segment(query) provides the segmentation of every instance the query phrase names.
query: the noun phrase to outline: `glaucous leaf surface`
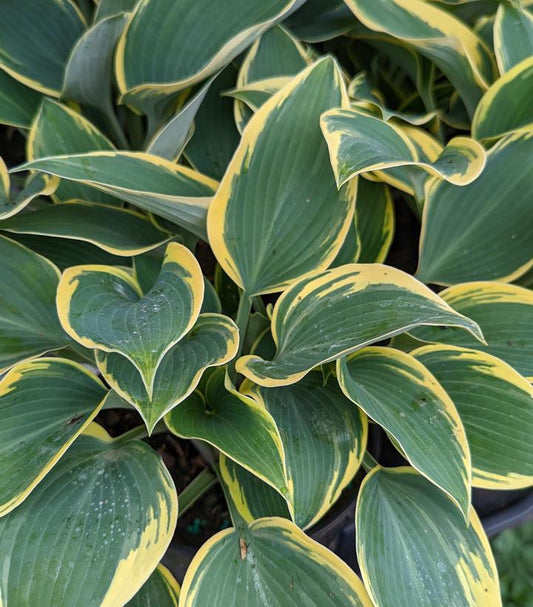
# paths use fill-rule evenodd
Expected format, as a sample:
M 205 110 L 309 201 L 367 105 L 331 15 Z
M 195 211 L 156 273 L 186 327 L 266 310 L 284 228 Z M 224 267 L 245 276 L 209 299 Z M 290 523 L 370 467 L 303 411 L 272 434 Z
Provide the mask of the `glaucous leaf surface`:
M 530 438 L 533 432 L 533 388 L 530 383 L 506 363 L 488 353 L 475 350 L 443 345 L 430 345 L 415 350 L 412 354 L 432 372 L 452 399 L 463 421 L 472 457 L 473 486 L 491 489 L 514 489 L 533 485 L 533 456 L 530 446 Z
M 468 522 L 439 489 L 410 467 L 384 468 L 377 466 L 365 478 L 358 497 L 356 513 L 356 548 L 363 579 L 374 604 L 380 607 L 433 607 L 437 604 L 458 607 L 501 606 L 498 577 L 490 546 L 477 514 L 471 508 Z
M 24 246 L 0 235 L 0 257 L 3 261 L 0 268 L 0 370 L 4 370 L 18 362 L 68 345 L 70 339 L 61 327 L 56 309 L 55 297 L 60 274 L 56 266 L 49 261 Z
M 126 604 L 145 583 L 168 547 L 177 521 L 178 508 L 176 491 L 172 480 L 160 457 L 146 444 L 140 441 L 132 441 L 122 444 L 111 439 L 102 428 L 91 429 L 91 436 L 80 436 L 47 476 L 18 508 L 0 520 L 0 563 L 3 573 L 0 583 L 0 595 L 6 605 L 38 605 L 42 607 L 66 607 L 72 605 L 83 605 L 87 607 L 115 607 Z
M 486 352 L 506 362 L 527 378 L 533 379 L 533 291 L 515 285 L 487 282 L 474 282 L 454 286 L 441 291 L 440 296 L 456 311 L 469 317 L 479 325 L 487 343 L 480 343 L 464 332 L 442 327 L 436 329 L 428 327 L 419 327 L 408 332 L 423 342 L 440 343 L 472 348 Z
M 192 328 L 198 317 L 203 297 L 204 287 L 201 270 L 196 259 L 185 246 L 171 242 L 166 249 L 165 257 L 158 279 L 150 291 L 144 296 L 139 285 L 131 275 L 123 270 L 112 266 L 77 266 L 68 269 L 63 273 L 58 287 L 57 302 L 59 317 L 66 332 L 83 346 L 108 352 L 115 352 L 127 358 L 140 373 L 148 394 L 152 394 L 155 375 L 158 367 L 165 354 Z
M 533 230 L 533 215 L 530 211 L 528 193 L 533 187 L 533 173 L 530 169 L 530 158 L 533 151 L 533 125 L 503 137 L 488 151 L 485 169 L 473 183 L 460 188 L 442 181 L 434 181 L 429 188 L 424 206 L 420 244 L 420 256 L 417 277 L 426 282 L 448 285 L 474 280 L 495 280 L 510 281 L 526 272 L 533 262 L 533 244 L 531 237 Z
M 4 516 L 19 505 L 31 492 L 53 467 L 76 438 L 95 417 L 102 405 L 106 390 L 101 382 L 82 366 L 67 359 L 55 358 L 39 358 L 14 366 L 0 381 L 0 414 L 2 418 L 0 429 L 0 466 L 2 470 L 0 481 L 0 516 Z
M 307 536 L 293 523 L 281 518 L 274 517 L 258 519 L 247 528 L 238 531 L 232 528 L 222 531 L 207 541 L 194 558 L 185 576 L 180 599 L 181 607 L 200 607 L 206 605 L 213 607 L 262 607 L 266 604 L 272 607 L 370 607 L 371 602 L 361 581 L 351 569 L 334 554 Z
M 353 215 L 356 181 L 338 191 L 328 160 L 327 146 L 323 140 L 318 122 L 322 112 L 346 103 L 346 93 L 339 68 L 333 59 L 327 57 L 318 61 L 302 72 L 260 108 L 247 125 L 238 148 L 224 176 L 208 212 L 208 231 L 209 241 L 218 261 L 228 275 L 249 295 L 279 291 L 296 278 L 327 266 L 333 260 L 341 246 Z
M 523 60 L 530 57 L 533 53 L 533 16 L 527 6 L 521 6 L 521 3 L 510 3 L 501 3 L 498 8 L 494 24 L 494 49 L 499 70 L 502 75 Z
M 443 300 L 414 278 L 397 269 L 379 264 L 348 264 L 295 282 L 277 301 L 272 316 L 272 333 L 277 350 L 273 360 L 264 360 L 257 356 L 250 355 L 242 357 L 236 363 L 237 370 L 256 383 L 269 387 L 287 385 L 298 382 L 315 366 L 344 356 L 364 346 L 397 334 L 419 325 L 440 325 L 460 327 L 469 331 L 477 338 L 483 339 L 476 323 L 452 310 Z

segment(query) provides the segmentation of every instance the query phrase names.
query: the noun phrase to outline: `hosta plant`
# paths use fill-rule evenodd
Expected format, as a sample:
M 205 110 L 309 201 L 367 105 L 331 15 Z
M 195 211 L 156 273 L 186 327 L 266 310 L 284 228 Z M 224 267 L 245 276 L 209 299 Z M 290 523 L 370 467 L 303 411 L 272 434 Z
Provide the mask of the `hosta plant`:
M 197 607 L 496 606 L 502 604 L 494 558 L 471 498 L 473 488 L 508 490 L 533 486 L 533 278 L 533 16 L 528 1 L 386 0 L 4 0 L 0 2 L 0 117 L 4 160 L 0 164 L 0 605 L 6 607 L 120 607 L 124 605 Z M 180 517 L 214 483 L 221 485 L 232 521 L 198 549 L 180 586 L 162 562 Z M 356 502 L 356 550 L 361 576 L 314 538 L 316 527 L 333 518 L 338 501 Z M 206 468 L 179 494 L 154 439 L 164 434 L 201 452 Z M 408 465 L 390 468 L 381 464 L 375 436 L 386 437 Z M 137 422 L 117 433 L 106 426 L 109 411 Z

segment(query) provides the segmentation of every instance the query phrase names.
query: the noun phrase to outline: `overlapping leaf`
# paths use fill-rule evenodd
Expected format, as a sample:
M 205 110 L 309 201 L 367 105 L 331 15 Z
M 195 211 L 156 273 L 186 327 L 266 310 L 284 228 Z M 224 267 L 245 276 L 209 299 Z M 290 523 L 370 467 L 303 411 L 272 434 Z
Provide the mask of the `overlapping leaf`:
M 482 98 L 475 112 L 472 124 L 472 135 L 478 139 L 489 139 L 502 136 L 512 131 L 533 123 L 533 111 L 531 100 L 533 93 L 533 57 L 529 57 L 511 68 L 502 76 L 494 82 Z
M 346 355 L 366 345 L 392 336 L 419 325 L 446 325 L 460 327 L 469 331 L 477 338 L 482 338 L 479 328 L 473 321 L 455 312 L 439 297 L 412 277 L 396 269 L 378 264 L 348 264 L 298 281 L 282 295 L 276 303 L 272 318 L 272 334 L 277 347 L 276 355 L 270 361 L 251 355 L 240 358 L 237 362 L 237 370 L 260 385 L 271 386 L 289 385 L 298 381 L 317 365 Z
M 144 584 L 164 554 L 172 537 L 177 518 L 177 495 L 172 479 L 159 456 L 145 443 L 137 441 L 122 444 L 113 441 L 98 427 L 88 436 L 79 437 L 64 456 L 19 508 L 0 519 L 0 563 L 3 573 L 0 583 L 0 595 L 6 605 L 37 605 L 44 607 L 82 604 L 88 607 L 116 607 L 129 601 Z
M 144 296 L 137 282 L 126 272 L 117 268 L 105 266 L 77 266 L 67 269 L 62 276 L 58 287 L 57 302 L 59 317 L 66 332 L 83 346 L 120 354 L 130 361 L 140 373 L 147 392 L 151 396 L 156 371 L 165 354 L 192 328 L 199 314 L 204 290 L 201 271 L 197 261 L 187 248 L 176 243 L 170 243 L 167 248 L 164 261 L 158 279 L 152 289 Z
M 190 332 L 182 339 L 168 350 L 159 364 L 155 373 L 151 395 L 147 391 L 140 373 L 128 359 L 117 353 L 98 352 L 96 358 L 100 370 L 110 385 L 127 401 L 136 407 L 151 432 L 156 424 L 165 414 L 182 401 L 195 389 L 205 369 L 212 366 L 218 366 L 230 361 L 235 356 L 238 345 L 238 331 L 234 323 L 227 317 L 217 314 L 201 314 Z
M 420 0 L 376 0 L 370 3 L 363 0 L 344 0 L 360 21 L 371 30 L 383 32 L 407 44 L 436 64 L 456 88 L 470 115 L 472 115 L 480 98 L 492 80 L 494 72 L 493 61 L 489 52 L 480 38 L 462 22 L 451 14 L 431 3 Z
M 59 181 L 57 178 L 41 174 L 31 175 L 27 180 L 23 188 L 14 195 L 12 191 L 10 177 L 6 165 L 0 156 L 0 219 L 5 219 L 14 215 L 24 208 L 35 198 L 39 196 L 47 196 L 52 194 L 56 191 Z
M 452 284 L 473 280 L 511 280 L 521 275 L 531 266 L 533 258 L 533 215 L 530 211 L 528 194 L 533 186 L 533 173 L 530 169 L 530 157 L 533 152 L 533 125 L 505 136 L 488 152 L 485 170 L 474 182 L 460 189 L 445 182 L 433 182 L 427 194 L 423 216 L 418 277 L 425 282 Z
M 479 324 L 486 341 L 483 345 L 463 332 L 450 328 L 441 328 L 437 330 L 429 327 L 419 327 L 408 332 L 423 342 L 434 342 L 472 348 L 486 352 L 506 362 L 527 378 L 533 378 L 533 291 L 518 286 L 492 282 L 474 282 L 454 286 L 444 290 L 439 294 L 453 309 L 467 316 Z
M 393 239 L 395 222 L 392 198 L 389 188 L 381 183 L 371 182 L 365 179 L 360 179 L 358 185 L 355 214 L 355 223 L 357 234 L 360 240 L 360 249 L 357 261 L 361 263 L 380 263 L 385 260 Z
M 30 234 L 81 240 L 93 244 L 114 255 L 123 256 L 137 255 L 157 247 L 169 239 L 169 234 L 161 231 L 143 215 L 134 211 L 101 204 L 94 204 L 82 202 L 71 202 L 60 204 L 50 205 L 30 213 L 20 214 L 2 222 L 1 229 L 20 234 Z
M 179 406 L 171 411 L 165 419 L 170 430 L 181 437 L 200 439 L 209 443 L 266 482 L 286 497 L 290 496 L 284 466 L 284 457 L 280 434 L 271 415 L 252 398 L 236 391 L 224 379 L 224 370 L 218 370 L 208 380 L 203 394 L 197 391 Z
M 368 607 L 372 605 L 361 581 L 351 569 L 333 553 L 308 537 L 292 523 L 281 518 L 261 518 L 242 531 L 234 529 L 228 529 L 218 533 L 207 542 L 195 556 L 185 576 L 180 603 L 182 607 L 194 607 L 208 604 L 214 607 L 261 607 L 267 604 L 275 607 Z
M 22 502 L 53 467 L 70 445 L 96 415 L 102 405 L 106 390 L 98 379 L 78 364 L 65 359 L 55 358 L 40 358 L 14 366 L 0 381 L 0 413 L 3 421 L 0 430 L 0 464 L 3 471 L 0 483 L 0 516 L 7 514 Z
M 4 124 L 20 128 L 29 128 L 36 112 L 42 99 L 42 95 L 34 90 L 29 88 L 10 76 L 7 72 L 0 70 L 0 124 Z
M 229 276 L 250 295 L 280 290 L 294 279 L 331 263 L 341 246 L 352 218 L 355 189 L 355 183 L 349 184 L 338 192 L 328 161 L 327 147 L 322 137 L 318 123 L 319 116 L 326 110 L 344 103 L 346 96 L 339 68 L 331 58 L 324 58 L 303 71 L 261 107 L 249 123 L 208 212 L 208 230 L 209 240 L 218 261 Z
M 499 5 L 494 24 L 494 50 L 501 75 L 505 73 L 520 62 L 533 54 L 533 16 L 527 6 L 521 6 L 521 3 L 504 2 Z
M 214 4 L 208 0 L 143 0 L 136 5 L 133 15 L 121 37 L 116 56 L 116 77 L 122 95 L 128 103 L 139 103 L 138 97 L 161 94 L 166 95 L 186 88 L 203 80 L 226 65 L 258 37 L 261 33 L 303 2 L 299 0 L 240 0 L 230 5 L 220 2 Z M 165 20 L 160 20 L 160 14 L 165 14 Z M 150 47 L 150 53 L 143 52 Z
M 126 607 L 178 607 L 180 589 L 179 585 L 167 568 L 159 564 L 139 591 L 127 604 Z
M 374 604 L 383 607 L 432 607 L 436 604 L 458 607 L 501 606 L 501 602 L 497 570 L 487 538 L 476 513 L 471 508 L 468 522 L 464 520 L 460 513 L 441 491 L 411 468 L 405 467 L 387 469 L 377 466 L 365 478 L 358 497 L 356 513 L 356 548 L 363 579 Z
M 442 345 L 432 345 L 417 349 L 412 354 L 432 372 L 453 400 L 464 424 L 472 456 L 473 485 L 491 489 L 510 489 L 531 486 L 533 482 L 533 458 L 530 447 L 530 437 L 533 430 L 533 386 L 511 367 L 496 357 L 481 351 Z
M 76 154 L 38 159 L 21 166 L 17 170 L 32 169 L 59 176 L 64 179 L 90 186 L 103 192 L 117 197 L 172 221 L 205 239 L 205 225 L 207 208 L 217 187 L 216 182 L 188 168 L 171 163 L 159 157 L 137 152 L 93 152 L 85 154 Z
M 3 0 L 2 5 L 2 18 L 0 24 L 0 67 L 19 81 L 29 87 L 52 96 L 59 96 L 62 83 L 65 65 L 72 47 L 85 28 L 83 17 L 72 0 Z
M 394 125 L 354 109 L 335 109 L 324 114 L 321 118 L 321 126 L 329 149 L 332 167 L 339 187 L 361 173 L 382 170 L 399 166 L 413 165 L 456 185 L 465 185 L 475 180 L 481 172 L 485 163 L 485 154 L 481 145 L 474 140 L 464 137 L 456 137 L 449 142 L 435 162 L 425 162 L 420 159 L 416 149 L 406 135 Z
M 366 414 L 391 434 L 398 443 L 409 461 L 418 471 L 449 495 L 467 518 L 470 501 L 471 468 L 469 449 L 462 421 L 452 400 L 435 378 L 423 365 L 411 356 L 392 348 L 370 347 L 355 353 L 337 362 L 337 374 L 340 386 L 346 395 L 364 410 Z
M 3 261 L 0 268 L 0 369 L 3 370 L 18 362 L 68 345 L 70 340 L 61 327 L 56 310 L 55 298 L 59 277 L 59 270 L 51 262 L 16 242 L 0 236 L 0 257 Z

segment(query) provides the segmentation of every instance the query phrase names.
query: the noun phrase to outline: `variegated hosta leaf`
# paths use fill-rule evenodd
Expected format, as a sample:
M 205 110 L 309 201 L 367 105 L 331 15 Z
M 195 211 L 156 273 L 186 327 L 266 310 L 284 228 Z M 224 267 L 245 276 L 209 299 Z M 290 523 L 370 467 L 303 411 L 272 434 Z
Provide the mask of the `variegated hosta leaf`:
M 276 356 L 269 361 L 251 355 L 239 358 L 236 369 L 257 383 L 269 387 L 287 385 L 297 382 L 315 366 L 344 356 L 364 346 L 397 334 L 419 325 L 448 325 L 460 327 L 469 331 L 477 338 L 482 339 L 482 335 L 476 323 L 457 313 L 428 288 L 400 270 L 378 264 L 348 264 L 298 281 L 276 301 L 272 318 L 272 332 L 277 348 Z
M 291 515 L 295 523 L 302 528 L 310 527 L 322 517 L 339 497 L 342 491 L 353 478 L 359 467 L 366 447 L 367 435 L 367 419 L 342 393 L 334 380 L 324 385 L 321 371 L 310 374 L 295 385 L 277 388 L 264 388 L 249 384 L 245 390 L 259 402 L 273 418 L 278 429 L 283 447 L 286 476 L 290 494 L 289 499 Z
M 282 518 L 273 517 L 259 519 L 247 528 L 239 530 L 231 528 L 220 532 L 205 543 L 193 560 L 184 578 L 180 603 L 181 607 L 265 607 L 341 607 L 371 607 L 372 604 L 360 579 L 341 559 L 324 547 L 308 537 L 293 523 Z
M 240 68 L 236 85 L 237 89 L 241 90 L 256 82 L 281 76 L 294 76 L 308 65 L 310 61 L 305 49 L 297 39 L 292 36 L 287 30 L 280 26 L 274 26 L 263 34 L 251 47 L 247 53 Z M 237 98 L 234 105 L 235 120 L 240 132 L 242 132 L 253 113 L 244 103 Z
M 63 105 L 50 99 L 45 98 L 32 124 L 27 143 L 27 157 L 29 161 L 47 157 L 71 154 L 78 154 L 95 151 L 110 151 L 114 149 L 113 144 L 84 117 Z M 116 199 L 109 195 L 81 183 L 62 181 L 54 195 L 55 200 L 64 201 L 76 199 L 93 202 L 117 203 Z
M 205 225 L 207 208 L 218 185 L 215 181 L 186 167 L 171 163 L 159 157 L 139 152 L 93 152 L 85 154 L 75 154 L 38 159 L 20 166 L 17 170 L 32 169 L 59 176 L 63 179 L 84 184 L 133 204 L 144 210 L 154 213 L 174 222 L 202 238 L 206 238 Z
M 236 391 L 225 378 L 225 371 L 221 369 L 216 371 L 209 377 L 203 394 L 196 391 L 178 407 L 174 408 L 165 418 L 166 424 L 172 432 L 181 437 L 199 439 L 206 441 L 269 484 L 286 497 L 290 496 L 285 471 L 283 448 L 279 432 L 271 415 L 252 398 Z
M 201 314 L 192 330 L 176 344 L 169 349 L 160 362 L 155 373 L 152 392 L 150 396 L 138 371 L 128 359 L 117 353 L 97 352 L 96 359 L 100 370 L 108 382 L 120 395 L 137 408 L 151 433 L 156 424 L 165 414 L 182 401 L 195 389 L 206 368 L 227 363 L 235 356 L 238 346 L 238 329 L 228 317 L 216 314 Z
M 533 386 L 510 366 L 494 356 L 481 351 L 442 345 L 430 345 L 415 350 L 412 354 L 432 372 L 453 400 L 464 424 L 472 456 L 473 486 L 493 489 L 513 489 L 533 485 L 533 454 L 531 448 L 531 436 L 533 432 Z
M 270 516 L 277 516 L 289 519 L 291 518 L 287 502 L 278 491 L 227 456 L 221 453 L 219 459 L 220 476 L 225 490 L 226 498 L 231 500 L 233 506 L 244 521 L 250 523 L 259 518 Z
M 118 14 L 130 12 L 135 6 L 137 0 L 100 0 L 95 10 L 94 23 L 97 23 L 102 20 Z
M 449 328 L 434 329 L 430 327 L 419 327 L 408 332 L 423 342 L 434 342 L 474 348 L 488 353 L 508 363 L 524 376 L 533 380 L 533 291 L 517 286 L 491 282 L 474 282 L 454 286 L 442 291 L 440 295 L 454 310 L 471 318 L 479 325 L 486 340 L 485 344 L 479 343 L 464 332 Z
M 387 255 L 393 239 L 395 222 L 394 209 L 392 198 L 389 188 L 383 183 L 371 182 L 362 178 L 358 183 L 355 214 L 355 225 L 360 241 L 360 249 L 358 259 L 358 263 L 380 263 L 384 261 Z
M 471 508 L 468 522 L 464 520 L 461 514 L 439 489 L 409 467 L 383 468 L 376 466 L 364 480 L 358 497 L 356 513 L 356 543 L 358 560 L 366 587 L 374 604 L 380 607 L 434 607 L 439 604 L 460 607 L 501 607 L 501 602 L 497 570 L 489 543 L 476 513 Z
M 55 298 L 59 277 L 59 270 L 51 262 L 16 242 L 0 236 L 0 257 L 2 261 L 0 268 L 0 372 L 19 362 L 68 345 L 70 340 L 61 327 L 56 310 Z
M 503 74 L 523 60 L 530 57 L 533 53 L 533 16 L 528 8 L 517 3 L 501 3 L 496 14 L 494 25 L 494 49 L 500 73 Z
M 332 262 L 341 246 L 352 218 L 356 181 L 338 191 L 329 165 L 327 147 L 322 137 L 318 123 L 319 117 L 324 111 L 345 103 L 346 97 L 342 76 L 334 60 L 328 57 L 318 61 L 295 77 L 290 83 L 263 105 L 250 121 L 208 212 L 208 232 L 210 244 L 220 264 L 229 276 L 249 295 L 279 291 L 296 278 L 327 266 Z
M 337 109 L 326 112 L 321 118 L 321 126 L 329 149 L 332 167 L 339 187 L 361 173 L 382 170 L 398 166 L 413 165 L 456 185 L 466 185 L 476 179 L 483 169 L 485 162 L 485 153 L 481 145 L 472 139 L 464 137 L 457 137 L 451 140 L 436 160 L 431 163 L 420 161 L 416 149 L 406 135 L 396 126 L 353 109 Z
M 160 457 L 147 445 L 140 441 L 122 443 L 111 440 L 101 428 L 96 427 L 91 436 L 80 436 L 45 478 L 18 508 L 0 520 L 0 566 L 3 572 L 0 582 L 0 595 L 5 605 L 38 605 L 42 607 L 81 605 L 88 607 L 116 607 L 129 601 L 144 584 L 166 551 L 176 525 L 178 508 L 176 491 L 171 478 Z
M 472 115 L 481 96 L 492 80 L 494 72 L 493 61 L 489 52 L 480 38 L 461 21 L 448 12 L 431 3 L 420 0 L 376 0 L 369 2 L 362 0 L 344 0 L 361 22 L 371 30 L 383 32 L 405 43 L 436 64 L 456 88 L 470 115 Z
M 99 380 L 80 365 L 69 360 L 57 358 L 40 358 L 14 366 L 0 381 L 0 414 L 2 421 L 0 428 L 0 465 L 2 472 L 0 483 L 0 516 L 7 514 L 23 501 L 52 468 L 76 438 L 95 417 L 102 405 L 107 391 Z
M 292 31 L 302 40 L 314 43 L 329 40 L 347 32 L 355 26 L 356 22 L 354 16 L 342 0 L 307 0 L 301 8 L 300 8 L 287 19 L 287 23 Z
M 409 462 L 422 474 L 446 493 L 467 517 L 470 501 L 471 467 L 469 449 L 463 425 L 454 403 L 432 374 L 419 362 L 410 355 L 391 348 L 368 347 L 338 361 L 337 372 L 339 383 L 346 396 L 363 409 L 365 413 L 386 430 L 397 441 Z
M 124 355 L 140 373 L 148 394 L 152 394 L 155 373 L 165 354 L 192 328 L 198 316 L 202 302 L 204 288 L 201 270 L 193 254 L 185 246 L 171 242 L 166 249 L 165 257 L 158 279 L 152 289 L 144 296 L 137 282 L 124 270 L 108 266 L 77 266 L 68 269 L 62 274 L 57 293 L 57 305 L 60 320 L 66 332 L 83 346 Z
M 436 111 L 416 114 L 402 111 L 392 110 L 386 107 L 386 104 L 380 92 L 372 89 L 364 72 L 362 72 L 350 81 L 348 92 L 351 98 L 357 101 L 363 101 L 376 111 L 381 119 L 387 122 L 392 119 L 397 118 L 416 126 L 425 124 L 431 120 L 437 113 Z
M 198 90 L 172 118 L 157 131 L 146 148 L 148 153 L 162 157 L 175 162 L 181 155 L 186 145 L 191 138 L 195 130 L 194 119 L 208 92 L 211 85 L 216 77 L 214 76 Z
M 42 95 L 34 90 L 29 88 L 12 77 L 6 72 L 0 69 L 0 124 L 3 124 L 25 129 L 29 128 L 36 112 L 42 99 Z
M 75 101 L 96 112 L 101 121 L 106 125 L 113 137 L 114 141 L 122 147 L 129 147 L 113 110 L 113 56 L 116 44 L 127 20 L 126 15 L 119 13 L 102 20 L 96 18 L 95 23 L 77 42 L 73 49 L 66 67 L 62 91 L 62 98 Z M 101 2 L 98 6 L 99 11 L 105 2 Z
M 139 98 L 169 94 L 186 88 L 203 80 L 229 63 L 257 37 L 291 10 L 302 4 L 302 0 L 240 0 L 231 3 L 206 0 L 143 0 L 137 3 L 131 18 L 120 40 L 116 57 L 116 78 L 122 97 L 126 102 L 139 105 Z M 145 51 L 146 47 L 152 49 L 148 55 Z M 159 19 L 163 13 L 166 19 Z
M 158 229 L 148 218 L 133 210 L 113 207 L 108 205 L 82 202 L 71 202 L 46 206 L 33 212 L 18 215 L 2 222 L 0 227 L 4 230 L 20 234 L 30 234 L 81 240 L 93 244 L 114 255 L 123 256 L 137 255 L 157 247 L 168 240 L 170 235 Z
M 180 589 L 179 585 L 169 570 L 160 563 L 139 591 L 127 604 L 125 607 L 178 607 Z
M 475 112 L 472 124 L 472 135 L 478 139 L 489 139 L 502 136 L 512 131 L 533 123 L 533 108 L 531 102 L 533 95 L 533 55 L 511 68 L 505 74 L 495 81 L 482 98 Z
M 11 182 L 8 170 L 2 158 L 0 156 L 0 220 L 3 220 L 16 214 L 25 207 L 35 198 L 39 196 L 49 196 L 55 192 L 60 181 L 55 177 L 39 174 L 31 175 L 27 180 L 24 187 L 17 193 L 13 196 L 11 192 Z
M 521 275 L 531 266 L 533 258 L 533 245 L 531 239 L 533 232 L 533 216 L 531 212 L 528 194 L 533 188 L 533 173 L 530 160 L 533 150 L 533 125 L 502 138 L 488 153 L 485 170 L 474 182 L 460 189 L 445 182 L 433 182 L 427 193 L 423 216 L 418 277 L 425 282 L 444 284 L 453 284 L 473 280 L 511 280 Z
M 83 32 L 85 26 L 83 17 L 72 0 L 2 0 L 2 17 L 0 21 L 0 67 L 28 87 L 53 96 L 59 96 L 63 78 L 64 68 L 73 45 Z

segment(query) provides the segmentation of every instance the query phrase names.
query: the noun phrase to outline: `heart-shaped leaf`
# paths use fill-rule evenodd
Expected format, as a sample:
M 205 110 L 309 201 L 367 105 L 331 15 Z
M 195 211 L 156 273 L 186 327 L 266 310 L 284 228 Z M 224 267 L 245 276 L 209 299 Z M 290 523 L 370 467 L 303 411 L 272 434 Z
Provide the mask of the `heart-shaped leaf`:
M 533 455 L 530 446 L 530 438 L 533 432 L 533 386 L 511 367 L 499 359 L 484 352 L 452 346 L 432 345 L 417 349 L 412 354 L 432 372 L 452 399 L 463 421 L 472 457 L 473 486 L 491 489 L 514 489 L 533 485 Z
M 218 184 L 214 181 L 186 167 L 175 164 L 158 157 L 139 152 L 93 152 L 85 154 L 75 154 L 38 159 L 20 166 L 16 170 L 36 170 L 56 175 L 62 178 L 87 185 L 131 203 L 146 211 L 152 212 L 174 222 L 202 238 L 206 238 L 205 225 L 207 208 Z
M 337 362 L 337 376 L 344 393 L 368 415 L 394 437 L 410 462 L 417 470 L 446 493 L 467 517 L 470 504 L 471 466 L 469 448 L 462 421 L 453 402 L 432 374 L 418 361 L 410 355 L 391 348 L 369 347 L 355 353 Z
M 480 343 L 465 332 L 449 328 L 418 327 L 408 332 L 422 342 L 434 342 L 474 348 L 488 353 L 506 362 L 527 378 L 533 379 L 533 291 L 521 287 L 493 282 L 474 282 L 454 286 L 441 291 L 440 295 L 453 309 L 478 323 L 487 343 Z
M 464 137 L 456 137 L 449 142 L 435 162 L 431 163 L 420 161 L 416 149 L 401 129 L 392 124 L 366 114 L 356 109 L 334 109 L 323 114 L 321 118 L 321 126 L 329 149 L 332 167 L 339 187 L 361 173 L 376 171 L 399 166 L 412 165 L 457 185 L 466 185 L 476 179 L 483 169 L 485 162 L 485 153 L 481 145 L 472 139 Z
M 0 595 L 6 605 L 38 605 L 42 607 L 56 607 L 60 605 L 83 605 L 87 607 L 115 607 L 126 604 L 144 584 L 166 551 L 176 525 L 178 508 L 176 491 L 171 478 L 160 457 L 142 441 L 131 441 L 124 444 L 111 440 L 102 428 L 96 427 L 89 436 L 80 436 L 47 476 L 18 508 L 0 520 L 0 564 L 3 574 L 0 581 Z
M 272 361 L 267 361 L 252 355 L 241 357 L 236 364 L 237 370 L 256 383 L 269 387 L 287 385 L 297 382 L 315 366 L 344 356 L 366 345 L 392 336 L 419 325 L 448 325 L 460 327 L 469 331 L 478 339 L 483 339 L 477 323 L 457 313 L 429 289 L 412 277 L 397 269 L 378 264 L 348 264 L 298 281 L 281 296 L 276 303 L 272 317 L 272 334 L 278 350 Z
M 167 248 L 164 261 L 158 279 L 151 290 L 144 297 L 137 282 L 124 270 L 107 266 L 76 266 L 65 271 L 60 280 L 57 293 L 57 305 L 60 320 L 66 332 L 85 347 L 118 353 L 130 360 L 140 373 L 147 392 L 151 395 L 156 371 L 164 355 L 192 328 L 198 316 L 203 297 L 203 282 L 201 270 L 193 254 L 185 246 L 171 242 Z
M 0 516 L 7 514 L 22 502 L 53 467 L 70 445 L 92 420 L 102 406 L 106 390 L 99 380 L 80 365 L 69 360 L 57 358 L 40 358 L 14 366 L 0 381 L 0 414 L 2 421 L 0 428 L 0 466 L 3 472 L 0 483 Z
M 180 590 L 180 586 L 167 568 L 159 564 L 139 591 L 127 604 L 125 607 L 178 607 L 178 603 Z
M 73 45 L 83 32 L 85 25 L 79 10 L 71 0 L 3 0 L 2 5 L 2 18 L 0 22 L 0 67 L 26 86 L 52 96 L 59 96 L 66 62 Z
M 93 244 L 114 255 L 125 256 L 137 255 L 155 248 L 168 240 L 170 235 L 157 228 L 148 218 L 133 210 L 114 207 L 107 205 L 82 202 L 71 202 L 67 203 L 50 205 L 29 213 L 20 214 L 2 222 L 1 229 L 20 234 L 30 234 L 81 240 Z
M 155 374 L 152 394 L 149 396 L 141 376 L 135 366 L 125 357 L 116 353 L 97 352 L 96 359 L 100 370 L 110 385 L 126 400 L 136 407 L 143 418 L 150 432 L 163 416 L 187 397 L 196 387 L 205 369 L 212 366 L 217 366 L 227 363 L 235 356 L 238 346 L 238 331 L 236 325 L 227 317 L 216 314 L 201 314 L 192 330 L 166 353 L 159 364 Z
M 16 242 L 0 236 L 0 257 L 3 261 L 0 267 L 0 372 L 18 362 L 68 345 L 70 340 L 61 327 L 57 314 L 55 302 L 56 290 L 59 280 L 59 271 L 51 262 Z
M 376 466 L 364 480 L 358 497 L 356 513 L 356 543 L 358 560 L 364 582 L 374 605 L 381 607 L 433 607 L 437 604 L 458 607 L 488 606 L 501 607 L 501 602 L 497 570 L 489 543 L 476 513 L 471 508 L 468 522 L 464 520 L 461 514 L 439 489 L 409 467 L 388 468 Z
M 228 275 L 249 295 L 279 291 L 296 278 L 327 266 L 333 261 L 344 240 L 352 218 L 356 184 L 352 182 L 338 192 L 328 160 L 328 152 L 318 124 L 319 118 L 324 111 L 348 103 L 340 69 L 332 59 L 326 56 L 302 72 L 260 108 L 247 125 L 238 148 L 226 172 L 208 213 L 208 233 L 211 246 L 220 264 Z
M 182 607 L 194 607 L 206 605 L 213 607 L 262 607 L 267 604 L 272 607 L 371 607 L 373 606 L 360 579 L 340 558 L 307 536 L 293 523 L 281 518 L 272 517 L 257 520 L 249 527 L 241 530 L 229 529 L 220 532 L 210 539 L 195 556 L 185 576 L 180 603 Z
M 434 181 L 427 194 L 423 215 L 419 267 L 416 274 L 422 281 L 443 284 L 454 284 L 471 280 L 511 280 L 523 274 L 532 264 L 533 252 L 531 237 L 533 230 L 533 215 L 530 211 L 528 193 L 533 189 L 533 173 L 530 169 L 529 159 L 533 151 L 533 125 L 502 138 L 487 154 L 487 163 L 484 171 L 474 182 L 460 189 L 445 182 Z

